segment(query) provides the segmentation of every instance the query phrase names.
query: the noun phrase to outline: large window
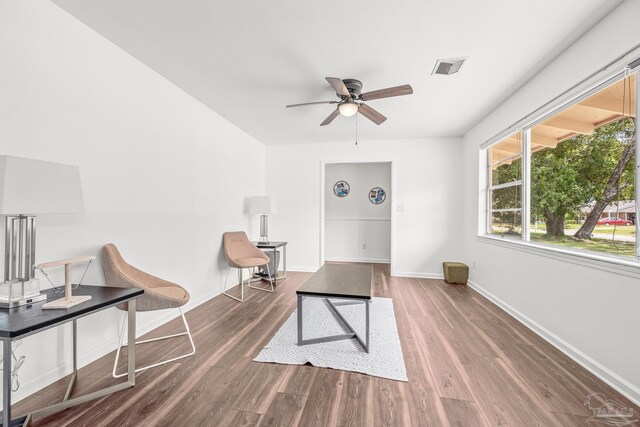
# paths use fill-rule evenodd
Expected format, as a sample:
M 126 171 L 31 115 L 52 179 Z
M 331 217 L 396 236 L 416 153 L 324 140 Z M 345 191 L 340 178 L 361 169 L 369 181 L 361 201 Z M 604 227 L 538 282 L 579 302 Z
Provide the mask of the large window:
M 636 143 L 636 74 L 631 74 L 608 83 L 563 109 L 499 141 L 488 148 L 487 234 L 498 235 L 548 245 L 557 245 L 581 251 L 599 252 L 622 257 L 637 258 L 638 238 L 636 234 L 637 209 L 635 197 Z

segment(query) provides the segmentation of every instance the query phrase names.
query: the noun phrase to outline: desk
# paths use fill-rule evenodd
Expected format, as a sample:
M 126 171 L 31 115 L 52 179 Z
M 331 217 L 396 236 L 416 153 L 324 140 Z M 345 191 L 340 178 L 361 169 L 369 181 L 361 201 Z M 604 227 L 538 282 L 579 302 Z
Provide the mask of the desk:
M 297 346 L 326 342 L 342 340 L 355 338 L 367 353 L 369 353 L 370 333 L 370 313 L 372 269 L 371 265 L 355 264 L 325 264 L 296 291 L 297 297 Z M 303 300 L 310 297 L 321 298 L 326 301 L 331 312 L 341 320 L 347 330 L 344 334 L 307 339 L 303 339 Z M 337 306 L 356 304 L 365 303 L 365 321 L 366 327 L 364 340 L 354 329 L 338 310 Z M 336 299 L 345 301 L 334 302 L 330 299 Z
M 34 419 L 44 417 L 63 410 L 135 385 L 135 345 L 136 319 L 135 300 L 145 292 L 140 289 L 121 288 L 83 285 L 74 291 L 74 295 L 92 295 L 90 300 L 67 309 L 53 310 L 42 310 L 43 301 L 11 309 L 0 309 L 0 337 L 3 349 L 3 382 L 2 386 L 3 396 L 2 426 L 22 426 Z M 12 341 L 24 338 L 37 333 L 63 324 L 69 322 L 73 322 L 73 372 L 66 392 L 61 402 L 38 410 L 17 419 L 11 419 L 11 383 Z M 119 384 L 84 395 L 71 398 L 77 375 L 77 319 L 114 306 L 128 301 L 128 340 L 129 344 L 127 381 Z M 54 300 L 63 295 L 51 289 L 43 292 L 47 294 L 47 300 Z
M 253 243 L 259 248 L 273 251 L 273 259 L 277 260 L 276 251 L 277 253 L 278 248 L 282 248 L 283 254 L 283 272 L 282 276 L 277 276 L 277 271 L 275 273 L 274 287 L 277 283 L 277 279 L 285 279 L 287 270 L 286 269 L 286 252 L 287 242 L 272 242 L 274 241 L 264 243 L 256 242 L 255 241 L 251 243 Z M 277 265 L 275 269 L 277 270 Z

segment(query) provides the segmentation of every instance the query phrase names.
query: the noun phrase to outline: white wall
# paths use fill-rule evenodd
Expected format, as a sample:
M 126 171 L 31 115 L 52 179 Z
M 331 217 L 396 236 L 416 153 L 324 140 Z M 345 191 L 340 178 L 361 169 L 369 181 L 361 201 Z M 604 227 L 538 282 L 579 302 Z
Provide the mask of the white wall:
M 341 163 L 325 165 L 325 259 L 333 261 L 390 262 L 391 234 L 391 163 L 383 163 Z M 378 205 L 371 203 L 368 197 L 370 189 L 378 186 L 386 191 L 386 200 Z M 337 181 L 346 181 L 350 186 L 350 193 L 344 197 L 338 197 L 334 194 L 333 187 Z
M 552 257 L 547 257 L 492 244 L 476 237 L 478 230 L 478 204 L 482 184 L 479 178 L 484 172 L 479 169 L 479 146 L 494 135 L 633 47 L 640 41 L 640 26 L 636 25 L 640 12 L 640 1 L 626 1 L 539 74 L 465 135 L 463 146 L 464 194 L 464 235 L 465 261 L 477 266 L 471 270 L 471 279 L 478 288 L 577 360 L 636 401 L 640 403 L 640 342 L 637 338 L 640 324 L 640 281 L 636 278 L 571 263 Z
M 131 263 L 154 274 L 183 285 L 191 294 L 190 308 L 221 292 L 222 270 L 225 265 L 221 250 L 221 236 L 224 231 L 247 228 L 256 221 L 245 214 L 245 203 L 250 196 L 264 194 L 264 146 L 220 117 L 147 67 L 48 1 L 0 1 L 0 56 L 2 62 L 0 84 L 0 153 L 71 164 L 79 166 L 84 190 L 86 215 L 38 216 L 37 263 L 79 255 L 98 255 L 100 246 L 113 241 Z M 60 327 L 25 339 L 18 352 L 28 357 L 20 372 L 22 387 L 16 397 L 21 397 L 70 372 L 71 338 L 69 327 Z M 117 323 L 123 314 L 113 308 L 79 321 L 79 352 L 82 365 L 116 348 Z M 173 315 L 141 313 L 139 317 L 139 330 L 146 330 Z M 104 284 L 102 267 L 98 265 L 90 269 L 85 283 Z M 242 162 L 251 152 L 251 168 Z M 77 281 L 81 271 L 79 267 L 73 273 Z M 56 274 L 59 283 L 63 276 Z
M 391 205 L 393 221 L 392 238 L 392 268 L 397 275 L 442 277 L 441 261 L 455 259 L 460 256 L 460 224 L 462 219 L 461 180 L 461 169 L 455 166 L 459 164 L 461 142 L 459 138 L 433 138 L 421 140 L 359 142 L 357 146 L 352 142 L 317 144 L 275 145 L 267 147 L 267 192 L 278 201 L 278 214 L 270 217 L 270 229 L 275 240 L 288 240 L 289 269 L 315 271 L 319 266 L 320 250 L 321 178 L 321 163 L 392 161 L 393 184 Z M 405 212 L 397 212 L 398 205 L 402 205 Z

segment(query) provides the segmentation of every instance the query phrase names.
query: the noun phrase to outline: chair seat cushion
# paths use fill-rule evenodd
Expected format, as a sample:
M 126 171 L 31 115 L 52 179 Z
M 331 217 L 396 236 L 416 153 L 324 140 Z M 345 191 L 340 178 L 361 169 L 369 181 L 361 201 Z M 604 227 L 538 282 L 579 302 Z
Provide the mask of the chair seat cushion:
M 177 285 L 170 286 L 166 286 L 150 288 L 146 288 L 144 294 L 136 300 L 136 311 L 149 311 L 173 308 L 177 308 L 183 306 L 189 301 L 190 297 L 189 293 L 183 288 Z M 118 309 L 127 310 L 127 304 L 125 303 L 117 306 Z
M 262 266 L 269 262 L 268 258 L 265 258 L 252 257 L 248 258 L 241 258 L 235 259 L 236 263 L 240 266 L 245 268 Z
M 176 286 L 169 287 L 156 287 L 152 289 L 151 293 L 157 293 L 163 296 L 182 301 L 186 299 L 188 302 L 189 295 L 183 288 Z

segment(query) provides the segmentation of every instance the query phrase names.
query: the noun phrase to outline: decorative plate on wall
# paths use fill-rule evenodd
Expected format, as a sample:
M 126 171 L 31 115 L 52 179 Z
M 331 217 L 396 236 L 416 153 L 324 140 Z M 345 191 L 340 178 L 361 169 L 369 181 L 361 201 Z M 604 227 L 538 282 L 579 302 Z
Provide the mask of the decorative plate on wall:
M 336 182 L 333 188 L 334 194 L 338 197 L 345 197 L 349 194 L 350 190 L 350 185 L 345 181 L 340 181 Z
M 379 187 L 375 187 L 370 190 L 369 195 L 369 199 L 372 203 L 377 205 L 382 203 L 384 202 L 386 198 L 386 194 L 385 190 Z

